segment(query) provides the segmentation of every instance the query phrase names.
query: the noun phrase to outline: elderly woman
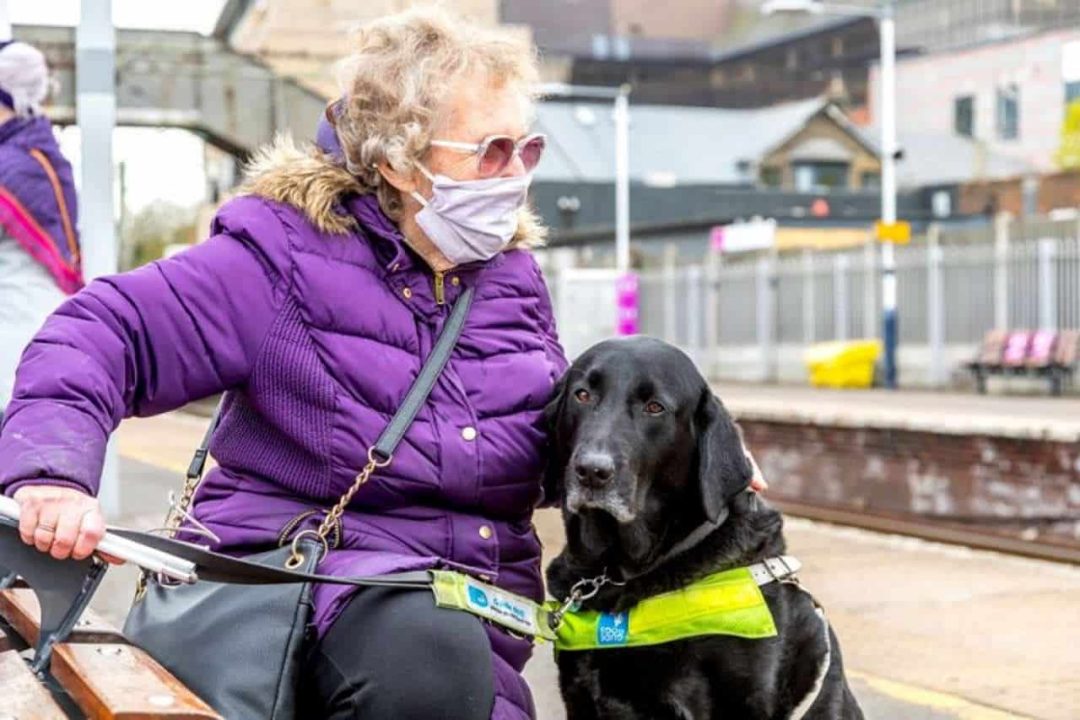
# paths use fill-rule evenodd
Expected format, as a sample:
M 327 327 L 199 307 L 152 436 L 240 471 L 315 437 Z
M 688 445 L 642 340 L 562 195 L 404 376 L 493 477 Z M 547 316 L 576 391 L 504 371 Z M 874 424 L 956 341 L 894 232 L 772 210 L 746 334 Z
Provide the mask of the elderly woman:
M 229 398 L 210 448 L 217 462 L 196 495 L 193 515 L 221 539 L 215 549 L 245 553 L 278 545 L 280 536 L 318 523 L 367 462 L 367 452 L 397 409 L 462 291 L 476 291 L 463 332 L 445 370 L 389 467 L 377 472 L 349 504 L 320 572 L 338 575 L 372 575 L 440 566 L 457 569 L 541 601 L 540 547 L 530 517 L 540 499 L 544 440 L 541 411 L 566 363 L 554 331 L 550 299 L 530 248 L 543 234 L 524 204 L 530 177 L 544 147 L 543 137 L 529 134 L 531 91 L 537 75 L 533 50 L 500 31 L 482 30 L 430 12 L 413 12 L 373 22 L 360 30 L 355 52 L 345 67 L 344 95 L 332 112 L 337 147 L 305 152 L 283 143 L 260 154 L 243 194 L 220 209 L 208 240 L 177 256 L 92 284 L 52 315 L 25 353 L 0 440 L 0 484 L 22 504 L 21 537 L 57 558 L 87 556 L 102 535 L 103 521 L 94 497 L 108 437 L 124 417 L 158 414 L 224 390 Z M 435 608 L 430 593 L 319 585 L 315 595 L 316 638 L 307 657 L 301 691 L 305 718 L 524 718 L 533 715 L 532 700 L 520 674 L 531 644 L 466 614 Z
M 61 153 L 48 120 L 40 113 L 49 88 L 48 70 L 43 53 L 26 43 L 0 40 L 0 414 L 10 399 L 15 372 L 22 351 L 49 314 L 71 294 L 83 287 L 77 233 L 76 200 L 71 167 Z

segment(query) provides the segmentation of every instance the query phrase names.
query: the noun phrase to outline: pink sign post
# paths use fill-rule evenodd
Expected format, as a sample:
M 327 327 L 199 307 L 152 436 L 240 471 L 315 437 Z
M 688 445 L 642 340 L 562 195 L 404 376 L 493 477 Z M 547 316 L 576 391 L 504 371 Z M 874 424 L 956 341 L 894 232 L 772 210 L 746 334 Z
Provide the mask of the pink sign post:
M 629 272 L 616 279 L 616 306 L 617 310 L 616 333 L 621 336 L 634 335 L 640 333 L 639 320 L 639 282 L 638 277 L 634 272 Z

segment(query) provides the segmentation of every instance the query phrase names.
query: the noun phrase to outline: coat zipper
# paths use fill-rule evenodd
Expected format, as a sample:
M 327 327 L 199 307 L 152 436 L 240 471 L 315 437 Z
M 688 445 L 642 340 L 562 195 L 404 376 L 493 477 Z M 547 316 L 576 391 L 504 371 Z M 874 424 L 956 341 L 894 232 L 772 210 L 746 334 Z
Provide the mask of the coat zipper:
M 434 277 L 434 291 L 436 303 L 437 305 L 441 306 L 445 304 L 445 274 L 442 272 L 435 272 Z

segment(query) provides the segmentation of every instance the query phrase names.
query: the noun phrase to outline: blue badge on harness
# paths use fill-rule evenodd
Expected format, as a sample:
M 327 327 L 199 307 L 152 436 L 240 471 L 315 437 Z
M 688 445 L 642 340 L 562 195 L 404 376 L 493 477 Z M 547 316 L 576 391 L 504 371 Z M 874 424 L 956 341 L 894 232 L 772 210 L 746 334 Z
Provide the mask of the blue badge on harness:
M 618 613 L 600 613 L 597 625 L 597 643 L 601 646 L 610 646 L 625 645 L 629 639 L 629 615 L 627 611 Z
M 470 604 L 480 609 L 486 609 L 489 605 L 489 600 L 487 595 L 484 590 L 473 585 L 467 585 L 468 600 Z

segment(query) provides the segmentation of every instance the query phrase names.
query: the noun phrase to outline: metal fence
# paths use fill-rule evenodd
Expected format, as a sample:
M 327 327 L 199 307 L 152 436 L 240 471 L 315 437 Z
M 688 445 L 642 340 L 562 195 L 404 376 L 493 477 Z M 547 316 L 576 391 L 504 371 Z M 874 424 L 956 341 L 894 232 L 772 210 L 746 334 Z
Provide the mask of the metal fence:
M 642 332 L 669 340 L 690 352 L 707 373 L 718 379 L 804 381 L 802 355 L 815 342 L 878 337 L 880 333 L 880 269 L 877 248 L 869 246 L 852 250 L 744 257 L 730 262 L 708 254 L 689 264 L 678 264 L 676 251 L 666 253 L 663 265 L 640 272 L 640 322 Z M 897 248 L 897 286 L 900 317 L 900 366 L 904 385 L 941 386 L 949 383 L 989 329 L 1080 329 L 1080 223 L 1077 219 L 1053 220 L 1039 218 L 971 229 L 950 229 L 933 226 L 910 245 Z M 573 251 L 554 251 L 545 259 L 560 325 L 571 356 L 614 331 L 614 271 L 574 268 Z

